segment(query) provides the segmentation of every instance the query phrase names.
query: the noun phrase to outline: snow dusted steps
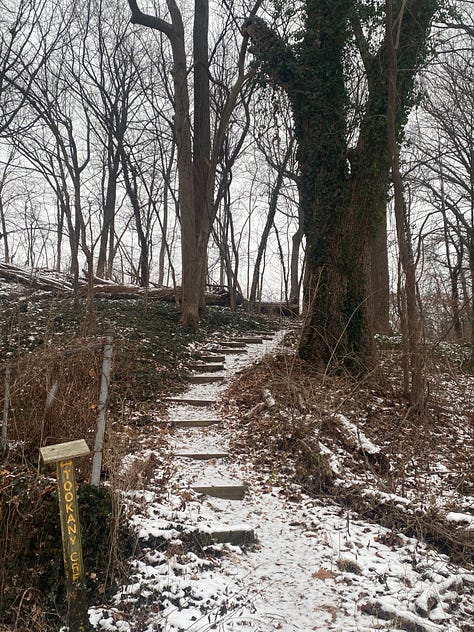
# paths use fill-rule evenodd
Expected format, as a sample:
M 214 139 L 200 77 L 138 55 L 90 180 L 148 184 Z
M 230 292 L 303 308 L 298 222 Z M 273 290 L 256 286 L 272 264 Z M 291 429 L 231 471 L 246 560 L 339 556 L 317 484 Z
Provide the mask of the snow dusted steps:
M 225 347 L 223 348 L 213 348 L 209 349 L 210 352 L 220 354 L 242 354 L 247 353 L 247 349 L 243 347 Z
M 210 354 L 206 353 L 201 353 L 198 357 L 199 360 L 204 363 L 223 363 L 225 360 L 225 355 L 220 355 L 216 353 L 215 354 L 211 353 Z M 222 367 L 223 369 L 223 364 Z
M 193 384 L 203 384 L 216 383 L 220 383 L 224 381 L 224 377 L 222 376 L 203 374 L 193 375 L 189 377 L 189 382 Z
M 233 484 L 228 484 L 230 483 L 220 484 L 216 483 L 212 484 L 204 483 L 191 485 L 191 489 L 195 492 L 201 494 L 223 499 L 232 500 L 243 500 L 246 492 L 246 486 L 240 482 Z
M 238 358 L 226 358 L 230 354 L 256 354 L 256 345 L 262 345 L 264 338 L 264 331 L 254 334 L 242 334 L 226 340 L 212 340 L 206 348 L 196 353 L 192 365 L 193 372 L 189 379 L 191 384 L 187 392 L 175 397 L 166 398 L 167 403 L 181 405 L 171 415 L 170 424 L 174 431 L 172 451 L 177 478 L 176 482 L 179 489 L 193 492 L 205 498 L 196 498 L 197 503 L 212 503 L 212 508 L 217 501 L 207 501 L 206 497 L 223 500 L 226 509 L 217 509 L 216 524 L 199 525 L 192 535 L 203 547 L 213 544 L 229 543 L 235 545 L 251 545 L 257 540 L 253 527 L 245 524 L 235 525 L 232 515 L 241 512 L 234 503 L 240 504 L 248 490 L 247 484 L 240 479 L 241 471 L 230 462 L 226 436 L 220 438 L 221 433 L 218 427 L 222 422 L 211 408 L 217 404 L 218 395 L 222 389 L 220 385 L 241 363 Z M 202 407 L 202 412 L 194 412 L 191 407 Z M 223 519 L 223 524 L 218 524 Z
M 236 526 L 209 528 L 209 530 L 200 530 L 192 534 L 196 537 L 196 538 L 200 546 L 204 547 L 213 544 L 220 544 L 227 543 L 236 546 L 244 546 L 256 543 L 256 536 L 253 528 L 245 525 L 236 525 Z
M 226 451 L 218 451 L 212 452 L 185 450 L 181 450 L 173 454 L 174 457 L 187 458 L 198 460 L 209 460 L 227 458 L 230 454 Z
M 200 428 L 207 427 L 221 423 L 221 419 L 188 419 L 186 420 L 175 420 L 170 422 L 172 427 L 179 428 Z
M 189 398 L 183 397 L 170 397 L 163 400 L 173 404 L 182 404 L 191 406 L 196 407 L 206 407 L 215 405 L 217 403 L 215 399 L 212 400 L 208 399 Z
M 200 371 L 205 373 L 208 372 L 216 372 L 224 370 L 224 364 L 215 362 L 198 362 L 191 365 L 192 370 L 196 371 Z
M 263 338 L 261 337 L 236 337 L 234 340 L 239 343 L 250 344 L 262 344 L 263 342 Z

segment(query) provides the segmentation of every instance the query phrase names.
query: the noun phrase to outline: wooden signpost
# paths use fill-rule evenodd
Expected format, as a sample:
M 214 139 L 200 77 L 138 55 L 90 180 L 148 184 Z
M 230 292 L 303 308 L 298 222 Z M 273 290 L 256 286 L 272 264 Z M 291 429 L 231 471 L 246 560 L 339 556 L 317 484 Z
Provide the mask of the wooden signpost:
M 56 463 L 58 492 L 62 538 L 68 605 L 68 616 L 69 632 L 86 632 L 89 628 L 87 616 L 87 607 L 85 599 L 84 574 L 81 537 L 76 488 L 74 464 L 73 459 L 88 455 L 90 451 L 84 439 L 40 448 L 40 453 L 45 463 Z

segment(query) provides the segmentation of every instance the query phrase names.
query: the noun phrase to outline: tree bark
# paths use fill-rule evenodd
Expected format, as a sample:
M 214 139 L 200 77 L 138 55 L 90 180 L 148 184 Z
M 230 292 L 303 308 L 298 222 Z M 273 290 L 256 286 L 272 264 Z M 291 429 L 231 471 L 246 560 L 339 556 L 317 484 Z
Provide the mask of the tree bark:
M 160 18 L 142 13 L 135 0 L 129 0 L 129 5 L 132 12 L 132 22 L 153 28 L 165 34 L 168 38 L 172 48 L 175 121 L 174 131 L 176 140 L 179 199 L 180 207 L 182 275 L 181 322 L 185 327 L 194 329 L 198 327 L 202 267 L 199 263 L 196 239 L 196 225 L 193 158 L 190 116 L 190 104 L 187 80 L 185 41 L 184 27 L 180 10 L 174 0 L 166 0 L 171 19 L 171 24 Z
M 290 47 L 260 19 L 250 18 L 244 23 L 244 31 L 252 40 L 254 53 L 273 82 L 288 93 L 293 110 L 300 176 L 300 203 L 304 219 L 307 252 L 304 296 L 308 309 L 299 347 L 300 356 L 331 369 L 347 368 L 356 374 L 373 369 L 376 359 L 369 305 L 371 247 L 384 216 L 390 163 L 387 141 L 388 60 L 386 42 L 382 41 L 376 54 L 370 53 L 359 21 L 354 18 L 356 7 L 351 0 L 335 4 L 329 0 L 306 2 L 306 20 L 303 39 L 297 48 Z M 436 3 L 430 0 L 407 0 L 405 14 L 399 24 L 399 53 L 402 63 L 398 77 L 399 104 L 395 116 L 397 132 L 402 128 L 410 102 L 415 72 L 418 67 Z M 347 98 L 343 63 L 350 35 L 348 26 L 350 20 L 364 63 L 368 86 L 368 96 L 356 148 L 350 152 L 347 146 L 346 122 Z
M 399 97 L 397 85 L 399 71 L 397 55 L 398 46 L 394 32 L 394 21 L 392 0 L 386 0 L 386 37 L 389 66 L 389 82 L 387 112 L 387 133 L 391 164 L 391 169 L 394 193 L 394 206 L 400 259 L 405 281 L 403 290 L 406 297 L 406 325 L 407 349 L 409 354 L 408 365 L 410 367 L 411 379 L 409 398 L 412 409 L 420 414 L 424 411 L 426 402 L 426 380 L 424 368 L 424 360 L 421 345 L 421 320 L 417 303 L 416 271 L 411 242 L 405 210 L 403 186 L 399 162 L 399 152 L 397 140 L 397 113 Z M 403 8 L 397 18 L 399 24 L 403 19 Z
M 377 334 L 388 335 L 392 333 L 390 322 L 390 284 L 388 264 L 387 239 L 387 221 L 386 214 L 384 212 L 382 222 L 377 231 L 372 245 L 370 259 L 371 263 L 370 268 L 370 298 L 369 302 L 372 327 L 373 332 Z

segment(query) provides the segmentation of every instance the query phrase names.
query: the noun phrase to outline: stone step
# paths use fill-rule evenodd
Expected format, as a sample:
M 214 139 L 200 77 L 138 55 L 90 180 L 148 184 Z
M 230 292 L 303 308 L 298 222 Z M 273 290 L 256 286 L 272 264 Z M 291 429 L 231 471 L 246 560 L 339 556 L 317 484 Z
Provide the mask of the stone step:
M 228 483 L 224 484 L 206 484 L 197 484 L 192 486 L 191 489 L 197 493 L 223 499 L 234 500 L 241 500 L 244 498 L 246 491 L 246 487 L 241 483 L 232 484 Z
M 221 420 L 217 419 L 189 419 L 187 420 L 179 420 L 171 421 L 172 426 L 176 428 L 197 428 L 208 427 L 217 424 L 221 423 Z
M 204 547 L 213 544 L 220 544 L 227 543 L 236 546 L 247 546 L 256 543 L 256 538 L 254 528 L 244 525 L 211 528 L 208 530 L 199 530 L 193 533 L 200 546 Z
M 233 348 L 229 347 L 227 348 L 218 348 L 210 350 L 212 351 L 216 351 L 217 353 L 226 354 L 224 355 L 231 354 L 240 354 L 247 353 L 247 349 L 241 347 L 239 348 Z
M 199 362 L 191 365 L 191 369 L 195 371 L 206 372 L 216 372 L 224 370 L 224 365 L 219 363 L 211 363 Z
M 207 375 L 203 374 L 201 375 L 191 375 L 189 378 L 189 382 L 193 384 L 219 383 L 223 382 L 224 378 L 223 376 L 211 375 Z
M 255 331 L 257 332 L 253 332 L 253 335 L 260 337 L 264 340 L 273 340 L 275 333 L 267 331 L 268 332 L 262 331 Z
M 173 457 L 187 458 L 195 460 L 207 460 L 227 458 L 229 455 L 229 453 L 224 451 L 218 452 L 196 452 L 185 450 L 173 453 Z
M 213 363 L 220 363 L 225 362 L 225 355 L 224 355 L 202 353 L 198 355 L 198 359 L 206 363 L 206 362 Z
M 262 337 L 236 337 L 234 341 L 247 344 L 260 344 L 264 341 Z
M 217 403 L 216 400 L 202 399 L 191 398 L 181 397 L 171 397 L 169 398 L 164 398 L 165 401 L 172 404 L 184 404 L 197 407 L 204 407 L 211 406 Z
M 230 341 L 220 341 L 219 344 L 221 347 L 238 348 L 244 348 L 245 344 L 244 343 L 232 340 L 228 340 Z

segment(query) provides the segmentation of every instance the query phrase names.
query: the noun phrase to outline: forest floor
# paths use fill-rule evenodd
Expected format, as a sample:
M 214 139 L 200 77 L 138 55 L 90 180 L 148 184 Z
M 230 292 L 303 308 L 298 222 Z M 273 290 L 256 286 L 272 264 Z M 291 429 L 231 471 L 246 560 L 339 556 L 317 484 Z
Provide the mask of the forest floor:
M 295 359 L 292 349 L 281 347 L 282 333 L 262 345 L 251 345 L 244 356 L 227 357 L 224 384 L 194 385 L 183 395 L 217 402 L 199 410 L 186 404 L 172 404 L 148 426 L 146 436 L 140 436 L 124 466 L 123 475 L 131 483 L 124 503 L 140 544 L 127 582 L 117 590 L 112 602 L 89 611 L 96 630 L 191 632 L 211 630 L 252 632 L 330 630 L 345 632 L 379 630 L 468 632 L 474 630 L 474 510 L 472 457 L 474 453 L 473 378 L 454 371 L 452 362 L 441 355 L 432 367 L 432 400 L 425 419 L 409 420 L 405 401 L 398 395 L 400 375 L 396 367 L 397 351 L 385 352 L 386 379 L 355 384 L 350 378 L 324 376 Z M 247 491 L 244 500 L 224 500 L 195 493 L 189 488 L 203 478 L 207 483 L 244 481 Z M 252 530 L 257 540 L 247 545 L 202 543 L 202 534 Z M 174 428 L 170 421 L 217 417 L 221 422 L 204 429 Z M 228 458 L 196 462 L 173 454 L 200 451 L 216 452 L 229 450 Z
M 209 630 L 253 632 L 326 630 L 344 632 L 382 630 L 469 632 L 474 631 L 474 377 L 461 371 L 462 346 L 440 346 L 426 352 L 430 396 L 426 414 L 413 419 L 402 396 L 398 339 L 379 340 L 382 371 L 357 383 L 349 377 L 325 375 L 297 359 L 293 349 L 299 332 L 281 330 L 261 343 L 247 343 L 244 354 L 226 355 L 220 383 L 189 385 L 190 370 L 197 354 L 223 341 L 261 329 L 276 330 L 275 323 L 215 309 L 197 337 L 180 330 L 171 307 L 158 304 L 141 305 L 135 301 L 97 301 L 97 330 L 114 322 L 117 344 L 109 427 L 108 486 L 118 490 L 116 513 L 136 540 L 132 554 L 116 563 L 120 568 L 107 588 L 98 577 L 95 604 L 88 612 L 93 629 L 123 632 L 202 632 Z M 2 310 L 2 355 L 12 359 L 27 353 L 30 366 L 37 362 L 43 401 L 51 360 L 46 369 L 35 356 L 45 345 L 64 344 L 75 318 L 79 329 L 81 316 L 68 301 L 29 301 L 27 308 Z M 243 499 L 229 500 L 197 493 L 192 487 L 219 483 L 246 487 Z M 76 376 L 77 388 L 97 378 L 88 356 Z M 165 396 L 178 392 L 183 397 L 210 400 L 206 408 L 168 401 Z M 177 428 L 178 420 L 219 421 L 204 428 Z M 51 630 L 21 623 L 1 628 L 3 630 Z M 24 403 L 27 394 L 24 383 L 13 381 L 13 390 Z M 190 452 L 207 452 L 218 455 L 203 461 L 187 458 Z M 2 475 L 12 471 L 13 449 L 3 462 Z M 25 590 L 19 606 L 25 606 L 31 595 Z M 16 602 L 14 620 L 23 622 Z M 23 446 L 23 456 L 30 462 L 37 447 L 27 455 Z M 95 570 L 87 580 L 96 581 Z

